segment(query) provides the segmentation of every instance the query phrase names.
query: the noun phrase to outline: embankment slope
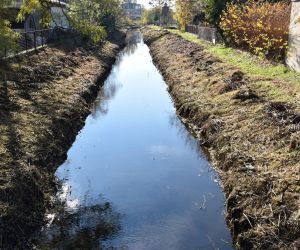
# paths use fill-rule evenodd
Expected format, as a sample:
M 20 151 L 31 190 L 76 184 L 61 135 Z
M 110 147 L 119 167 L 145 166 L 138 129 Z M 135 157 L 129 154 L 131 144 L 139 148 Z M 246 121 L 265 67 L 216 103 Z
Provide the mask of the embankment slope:
M 79 130 L 83 127 L 85 119 L 90 112 L 90 105 L 96 97 L 99 90 L 110 71 L 119 51 L 125 44 L 125 34 L 121 32 L 116 32 L 109 41 L 97 46 L 93 45 L 77 46 L 70 40 L 63 41 L 63 45 L 56 47 L 49 47 L 37 54 L 23 58 L 21 64 L 16 61 L 3 66 L 1 70 L 0 91 L 0 182 L 0 249 L 28 249 L 32 248 L 31 238 L 34 234 L 44 223 L 45 208 L 51 205 L 50 195 L 55 194 L 55 179 L 54 174 L 57 167 L 65 161 L 67 151 L 74 141 Z
M 253 75 L 247 75 L 238 68 L 223 61 L 209 53 L 205 48 L 197 44 L 185 40 L 180 36 L 166 31 L 143 28 L 144 41 L 149 45 L 154 62 L 162 73 L 169 87 L 169 91 L 174 100 L 178 113 L 186 124 L 199 139 L 214 166 L 219 173 L 227 199 L 226 209 L 227 221 L 232 233 L 236 247 L 242 249 L 300 249 L 300 180 L 299 176 L 300 166 L 300 119 L 299 90 L 297 86 L 274 78 L 265 78 Z M 277 100 L 275 96 L 268 94 L 276 87 L 277 91 L 291 99 L 290 103 Z

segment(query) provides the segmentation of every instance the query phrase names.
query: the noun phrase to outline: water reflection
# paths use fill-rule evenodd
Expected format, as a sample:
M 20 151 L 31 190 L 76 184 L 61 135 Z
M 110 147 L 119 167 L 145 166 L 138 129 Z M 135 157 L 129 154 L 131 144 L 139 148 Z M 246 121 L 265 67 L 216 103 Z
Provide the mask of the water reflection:
M 93 118 L 97 119 L 101 116 L 108 114 L 108 107 L 109 103 L 115 96 L 117 92 L 122 85 L 118 80 L 117 75 L 119 71 L 119 66 L 122 62 L 122 58 L 125 56 L 129 56 L 135 53 L 139 43 L 142 43 L 142 37 L 141 33 L 133 30 L 128 32 L 126 39 L 127 45 L 124 49 L 120 54 L 120 55 L 117 59 L 113 69 L 110 75 L 105 84 L 101 89 L 93 105 L 92 114 Z
M 108 109 L 109 101 L 111 101 L 115 96 L 120 87 L 122 86 L 120 82 L 117 80 L 115 71 L 112 71 L 110 76 L 109 79 L 109 84 L 105 84 L 101 89 L 99 92 L 97 97 L 93 105 L 92 112 L 91 114 L 94 119 L 96 119 L 107 114 L 108 113 Z M 119 62 L 117 60 L 116 67 Z
M 138 44 L 142 42 L 142 34 L 139 32 L 135 31 L 131 31 L 129 32 L 128 32 L 126 40 L 127 41 L 127 45 L 124 50 L 124 54 L 127 54 L 129 56 L 133 54 L 136 50 L 138 46 Z
M 151 250 L 209 249 L 213 248 L 230 249 L 230 235 L 224 219 L 224 196 L 219 187 L 215 182 L 215 175 L 207 160 L 201 156 L 199 144 L 188 132 L 178 118 L 162 77 L 152 62 L 148 47 L 143 43 L 140 32 L 131 32 L 128 37 L 128 45 L 120 55 L 95 104 L 93 114 L 87 118 L 85 126 L 68 153 L 68 160 L 57 170 L 57 175 L 72 194 L 64 206 L 54 212 L 53 222 L 42 241 L 45 248 L 71 248 L 80 243 L 80 249 L 92 249 L 96 246 L 100 248 Z M 116 210 L 98 199 L 98 194 L 103 194 L 106 199 L 112 202 Z M 101 230 L 100 225 L 108 225 L 108 230 Z M 85 202 L 92 199 L 95 202 Z M 116 211 L 122 214 L 121 218 Z
M 115 211 L 114 210 L 111 204 L 100 197 L 96 200 L 90 196 L 89 192 L 80 200 L 71 197 L 71 187 L 64 183 L 58 195 L 52 210 L 47 214 L 48 224 L 42 231 L 36 244 L 38 245 L 38 249 L 102 249 L 104 241 L 117 235 L 120 229 L 120 214 Z
M 184 141 L 186 145 L 187 146 L 196 153 L 196 154 L 199 158 L 203 158 L 205 156 L 202 154 L 202 150 L 200 142 L 196 140 L 192 134 L 190 133 L 186 127 L 177 116 L 176 112 L 175 114 L 171 114 L 169 118 L 169 122 L 170 126 L 175 127 L 178 133 L 178 137 L 179 135 Z

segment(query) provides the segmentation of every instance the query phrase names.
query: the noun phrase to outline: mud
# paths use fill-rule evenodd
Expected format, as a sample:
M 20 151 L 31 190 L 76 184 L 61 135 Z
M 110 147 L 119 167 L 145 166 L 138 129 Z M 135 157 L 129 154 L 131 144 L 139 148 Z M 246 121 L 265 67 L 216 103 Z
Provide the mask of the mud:
M 299 145 L 300 138 L 298 113 L 299 107 L 297 98 L 293 104 L 282 103 L 258 87 L 258 81 L 262 81 L 267 84 L 272 84 L 278 79 L 258 79 L 254 76 L 244 74 L 240 69 L 220 60 L 209 53 L 202 46 L 185 40 L 179 36 L 165 31 L 160 31 L 144 27 L 143 32 L 145 41 L 149 46 L 155 63 L 162 73 L 169 87 L 169 91 L 177 107 L 177 113 L 198 138 L 220 176 L 223 188 L 227 198 L 226 210 L 226 217 L 237 249 L 300 249 L 300 243 L 300 157 Z
M 109 41 L 97 46 L 89 44 L 79 46 L 69 41 L 62 41 L 62 45 L 54 47 L 49 47 L 38 53 L 30 56 L 9 62 L 5 65 L 1 65 L 0 98 L 0 158 L 0 249 L 28 249 L 33 248 L 33 239 L 35 235 L 45 223 L 44 216 L 46 208 L 51 206 L 51 197 L 55 192 L 56 186 L 54 174 L 56 168 L 66 160 L 66 153 L 74 141 L 79 130 L 83 127 L 85 119 L 90 112 L 91 103 L 95 99 L 100 88 L 109 73 L 119 51 L 125 44 L 125 33 L 116 31 Z

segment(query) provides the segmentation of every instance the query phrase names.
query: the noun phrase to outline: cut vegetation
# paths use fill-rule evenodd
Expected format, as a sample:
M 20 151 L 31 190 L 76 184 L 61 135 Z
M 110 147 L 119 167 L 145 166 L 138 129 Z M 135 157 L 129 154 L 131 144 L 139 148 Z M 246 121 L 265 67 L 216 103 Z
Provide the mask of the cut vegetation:
M 84 124 L 85 118 L 90 112 L 90 104 L 96 97 L 101 86 L 109 72 L 119 51 L 124 44 L 125 36 L 122 32 L 115 32 L 111 39 L 101 45 L 94 45 L 76 46 L 63 40 L 63 46 L 52 48 L 47 48 L 37 54 L 22 59 L 21 63 L 14 61 L 7 63 L 6 68 L 1 68 L 0 95 L 0 159 L 0 245 L 0 249 L 28 249 L 33 247 L 32 237 L 45 223 L 44 219 L 45 209 L 51 205 L 51 195 L 55 194 L 55 179 L 54 175 L 56 168 L 66 160 L 66 152 L 72 144 L 78 132 Z
M 219 173 L 227 199 L 226 211 L 228 224 L 232 232 L 235 246 L 240 249 L 300 249 L 300 100 L 300 75 L 289 71 L 282 65 L 272 65 L 246 53 L 218 45 L 214 46 L 199 40 L 193 35 L 164 30 L 153 27 L 143 29 L 145 41 L 149 46 L 155 63 L 162 73 L 169 86 L 169 90 L 177 107 L 178 113 L 186 124 L 199 139 L 213 164 Z

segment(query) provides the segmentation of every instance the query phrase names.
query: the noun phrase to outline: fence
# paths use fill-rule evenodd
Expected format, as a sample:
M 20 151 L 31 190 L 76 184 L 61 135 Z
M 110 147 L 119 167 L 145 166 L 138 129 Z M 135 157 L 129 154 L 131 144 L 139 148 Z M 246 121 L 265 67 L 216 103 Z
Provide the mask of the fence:
M 187 25 L 186 28 L 186 32 L 193 33 L 191 34 L 196 34 L 197 36 L 198 32 L 198 27 L 200 26 L 196 25 Z
M 35 50 L 35 51 L 39 48 L 56 39 L 56 34 L 55 30 L 51 28 L 52 29 L 46 29 L 38 30 L 23 32 L 19 32 L 19 39 L 17 49 L 13 51 L 4 48 L 0 53 L 0 58 L 2 59 L 14 56 L 21 53 L 26 52 L 33 50 Z
M 210 42 L 215 43 L 222 42 L 222 38 L 217 29 L 216 28 L 206 27 L 198 25 L 187 25 L 186 27 L 186 31 L 190 33 L 196 34 L 199 38 L 206 40 Z

